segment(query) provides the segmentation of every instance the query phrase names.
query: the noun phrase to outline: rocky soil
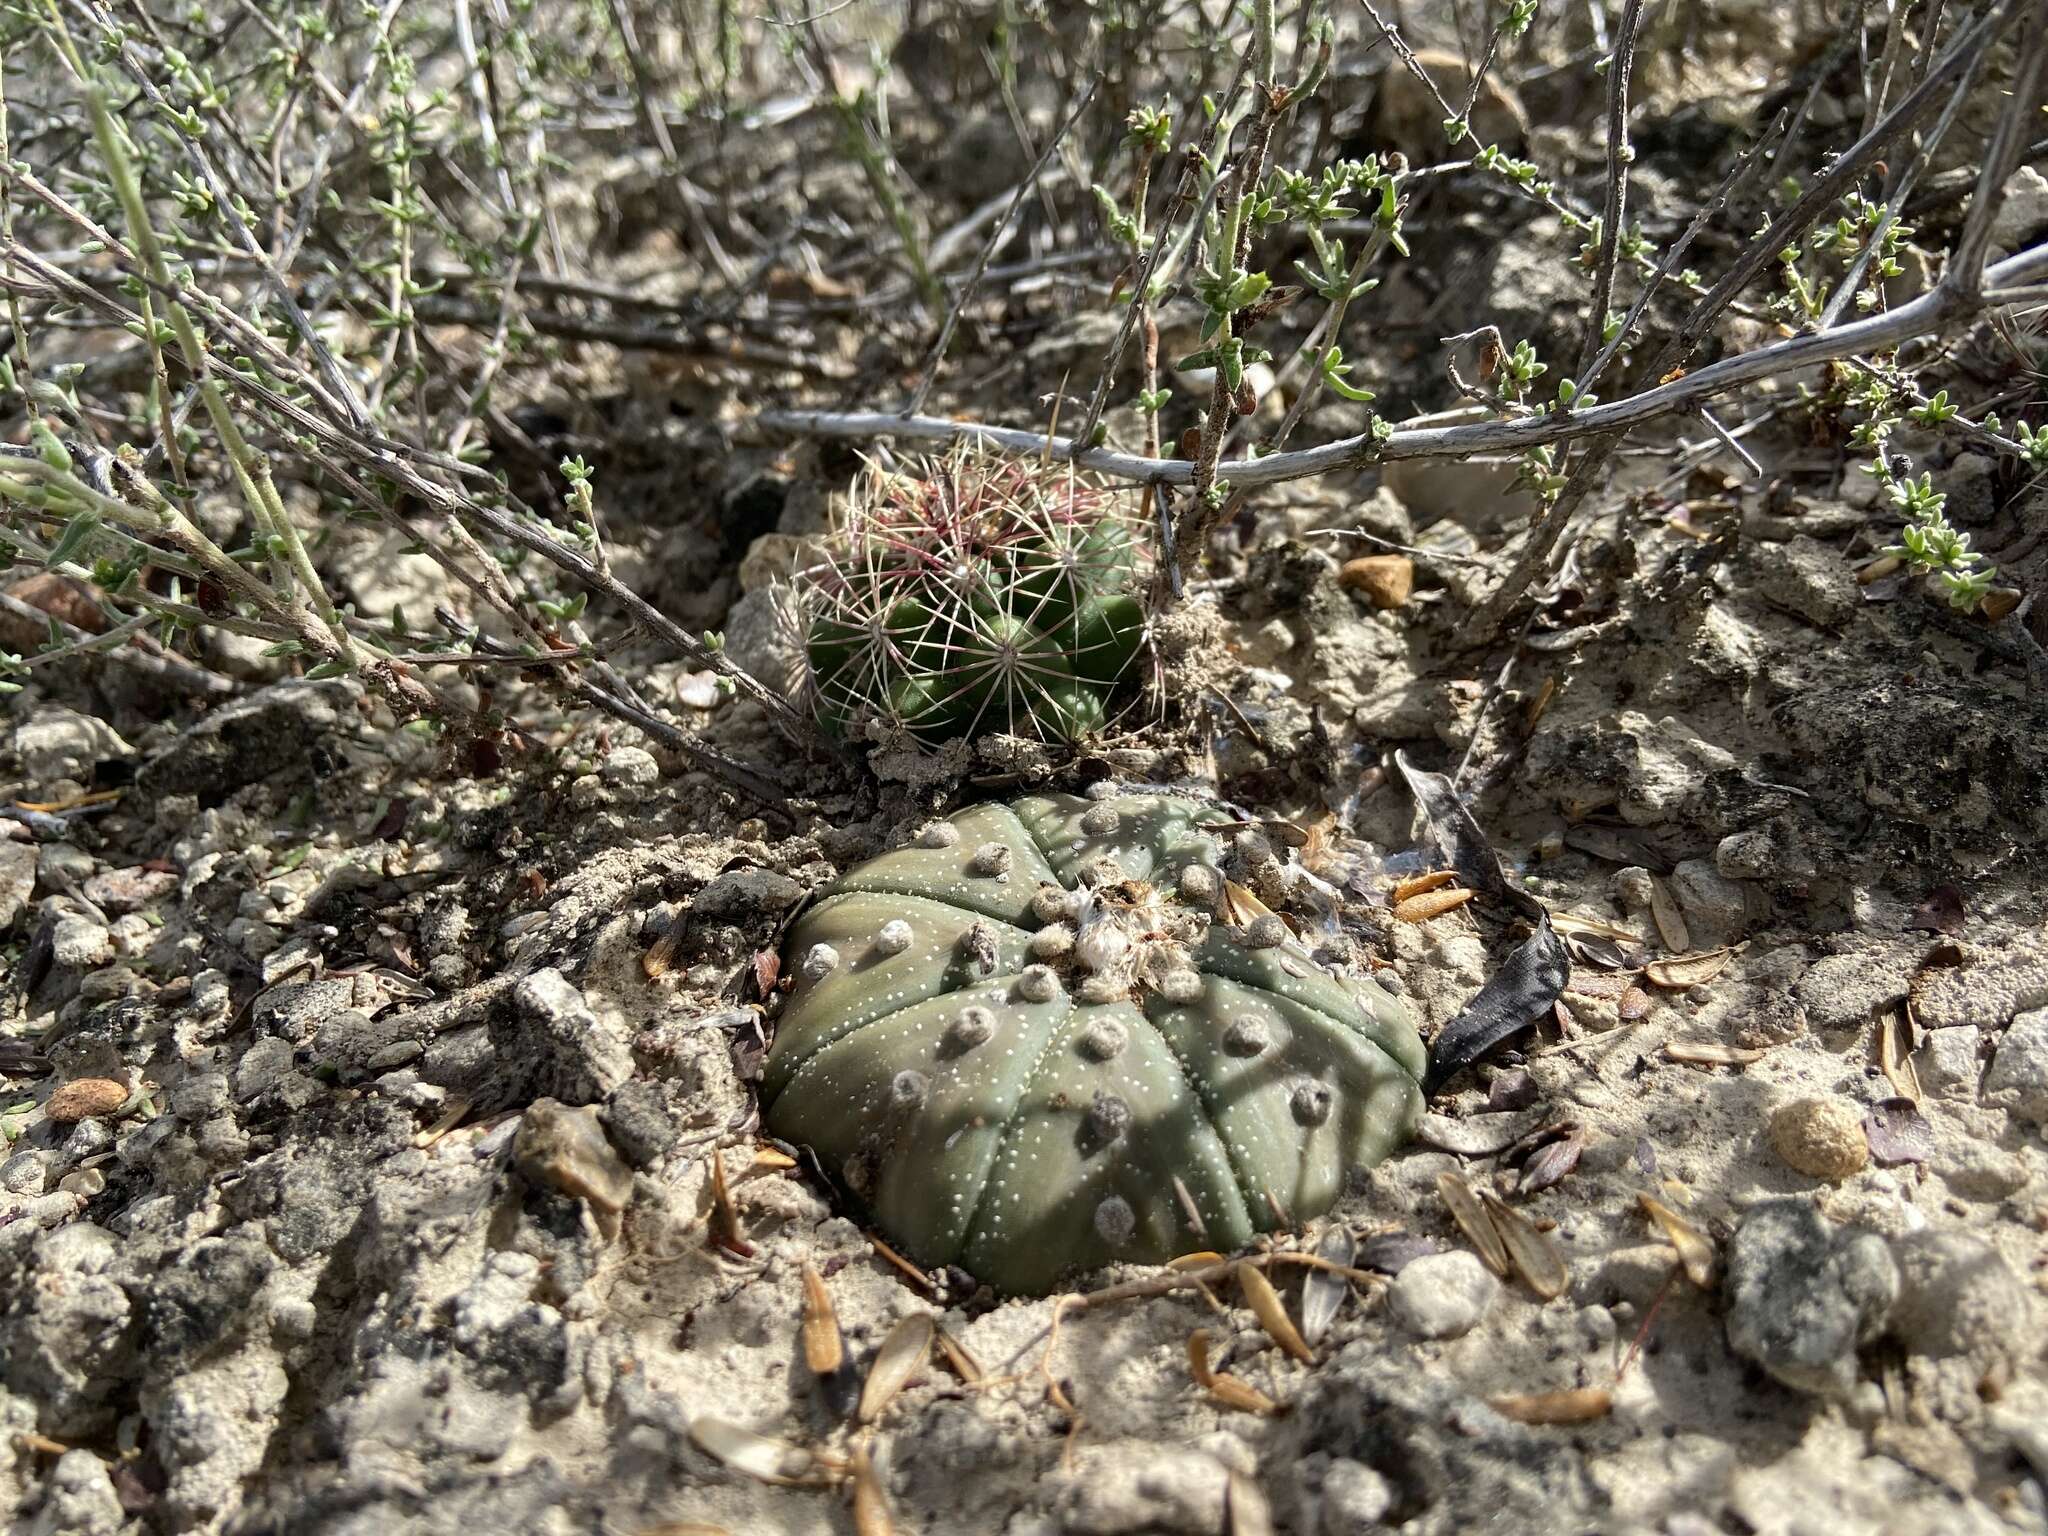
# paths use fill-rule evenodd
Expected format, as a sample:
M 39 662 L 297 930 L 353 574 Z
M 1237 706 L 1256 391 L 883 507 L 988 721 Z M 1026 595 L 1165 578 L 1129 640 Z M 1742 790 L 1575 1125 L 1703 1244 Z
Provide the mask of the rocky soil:
M 1507 464 L 1407 464 L 1263 492 L 1163 636 L 1158 710 L 1074 761 L 1000 737 L 932 760 L 877 746 L 859 783 L 798 759 L 753 709 L 639 641 L 612 658 L 694 731 L 785 776 L 788 798 L 761 804 L 514 673 L 469 688 L 508 724 L 467 741 L 413 733 L 347 681 L 310 682 L 233 636 L 200 643 L 226 703 L 120 654 L 34 675 L 0 732 L 0 920 L 13 970 L 0 1051 L 0 1509 L 25 1536 L 185 1533 L 1000 1533 L 1004 1536 L 1449 1536 L 1462 1531 L 1995 1536 L 2048 1526 L 2048 624 L 2048 490 L 1935 434 L 1896 436 L 1951 494 L 1950 511 L 2035 605 L 2003 626 L 1960 618 L 1902 579 L 1857 580 L 1898 522 L 1799 391 L 1817 374 L 1759 392 L 1781 419 L 1744 439 L 1768 475 L 1646 435 L 1514 645 L 1469 646 L 1472 603 L 1530 511 Z M 1345 896 L 1333 923 L 1435 1030 L 1465 1007 L 1517 940 L 1484 901 L 1408 922 L 1388 909 L 1397 882 L 1438 862 L 1392 754 L 1462 776 L 1480 825 L 1573 946 L 1573 982 L 1553 1011 L 1437 1096 L 1417 1141 L 1279 1251 L 1352 1254 L 1337 1282 L 1272 1263 L 1283 1305 L 1319 1322 L 1299 1359 L 1225 1279 L 1132 1270 L 1078 1277 L 1067 1297 L 999 1301 L 960 1276 L 912 1274 L 843 1215 L 801 1151 L 759 1137 L 752 1087 L 773 1022 L 757 985 L 791 907 L 841 871 L 974 798 L 1112 779 L 1180 785 L 1306 830 L 1296 857 Z M 854 456 L 754 430 L 764 385 L 695 361 L 660 371 L 590 347 L 503 389 L 547 452 L 593 454 L 620 578 L 782 689 L 798 662 L 780 575 L 826 524 Z M 1488 318 L 1568 355 L 1583 283 L 1557 244 L 1456 204 L 1416 219 L 1416 258 L 1389 274 L 1371 372 L 1390 416 L 1446 404 L 1437 335 Z M 1103 294 L 1054 289 L 949 376 L 929 408 L 1020 421 L 1102 352 Z M 945 1337 L 865 1424 L 805 1364 L 806 1270 L 829 1297 L 858 1379 L 902 1318 L 932 1316 Z M 361 613 L 466 601 L 429 563 L 366 534 L 323 555 Z M 1493 1272 L 1445 1204 L 1446 1174 L 1499 1195 L 1564 1265 L 1556 1286 Z M 1675 106 L 1641 128 L 1640 205 L 1662 220 L 1729 131 Z M 967 124 L 918 164 L 965 208 L 990 191 Z M 606 279 L 675 265 L 658 229 L 592 254 Z M 592 171 L 608 207 L 648 195 L 643 168 Z M 1310 412 L 1300 443 L 1359 430 L 1358 406 Z M 2011 357 L 1982 348 L 1956 362 L 1989 394 Z M 774 390 L 823 404 L 816 377 Z
M 902 1531 L 1209 1532 L 1408 1529 L 1983 1532 L 2042 1528 L 2048 1387 L 2040 1360 L 2048 1212 L 2048 945 L 2041 896 L 2048 715 L 2023 668 L 1913 594 L 1858 589 L 1848 556 L 1873 530 L 1853 501 L 1725 495 L 1678 533 L 1664 514 L 1628 513 L 1581 549 L 1585 591 L 1535 629 L 1474 754 L 1482 819 L 1531 892 L 1588 922 L 1559 1016 L 1438 1098 L 1420 1141 L 1293 1247 L 1347 1230 L 1362 1270 L 1305 1363 L 1282 1353 L 1232 1290 L 996 1303 L 956 1277 L 909 1277 L 833 1209 L 824 1185 L 750 1131 L 763 1021 L 739 981 L 800 895 L 911 828 L 958 780 L 752 806 L 609 728 L 510 737 L 490 771 L 385 724 L 350 684 L 277 680 L 211 712 L 116 733 L 108 663 L 85 710 L 25 695 L 8 740 L 11 801 L 84 808 L 23 815 L 0 848 L 5 920 L 19 935 L 0 1180 L 1 1495 L 25 1531 L 848 1530 L 856 1516 L 831 1462 L 850 1437 L 802 1363 L 803 1268 L 822 1276 L 856 1361 L 908 1313 L 930 1312 L 980 1372 L 922 1366 L 872 1430 L 872 1478 Z M 1197 601 L 1208 671 L 1180 700 L 1181 730 L 1127 738 L 1066 775 L 1217 779 L 1233 801 L 1329 829 L 1301 855 L 1348 884 L 1377 955 L 1430 1026 L 1457 1012 L 1501 958 L 1471 908 L 1410 924 L 1373 905 L 1430 857 L 1384 750 L 1455 761 L 1483 691 L 1455 650 L 1458 567 L 1424 562 L 1409 602 L 1383 611 L 1345 583 L 1316 526 L 1416 518 L 1384 487 L 1270 510 L 1241 579 Z M 1507 1191 L 1563 1253 L 1570 1280 L 1553 1300 L 1488 1272 L 1442 1204 L 1443 1173 Z M 715 1455 L 718 1423 L 783 1441 L 784 1486 Z M 1188 1335 L 1209 1329 L 1212 1363 L 1279 1409 L 1240 1412 L 1189 1375 Z M 1676 1210 L 1709 1250 L 1699 1285 L 1640 1198 Z M 1575 1146 L 1568 1172 L 1527 1197 L 1529 1131 Z M 1573 1388 L 1609 1393 L 1604 1413 L 1563 1425 L 1519 1422 Z M 708 726 L 742 748 L 766 740 L 742 704 L 716 703 Z M 1727 949 L 1726 963 L 1655 985 L 1647 961 Z M 1998 516 L 2048 518 L 2039 493 Z M 1425 548 L 1458 525 L 1402 530 Z

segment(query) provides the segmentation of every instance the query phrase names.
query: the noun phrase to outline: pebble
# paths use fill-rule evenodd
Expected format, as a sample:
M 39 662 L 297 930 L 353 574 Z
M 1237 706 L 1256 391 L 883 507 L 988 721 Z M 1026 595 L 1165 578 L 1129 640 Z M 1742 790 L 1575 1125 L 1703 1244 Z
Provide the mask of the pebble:
M 1711 949 L 1733 944 L 1742 937 L 1747 925 L 1748 894 L 1744 884 L 1724 877 L 1710 860 L 1688 859 L 1675 866 L 1668 881 L 1672 894 L 1678 903 L 1695 949 Z
M 0 1161 L 0 1191 L 17 1196 L 32 1197 L 41 1194 L 45 1188 L 46 1176 L 43 1159 L 35 1150 L 25 1150 Z
M 599 770 L 600 779 L 623 799 L 636 800 L 643 798 L 660 782 L 660 768 L 656 759 L 645 749 L 632 746 L 617 746 L 609 752 Z
M 178 889 L 179 877 L 174 871 L 150 869 L 140 866 L 105 871 L 85 881 L 81 894 L 112 917 L 137 912 Z
M 1354 1536 L 1377 1528 L 1394 1505 L 1394 1490 L 1382 1474 L 1366 1464 L 1346 1458 L 1333 1459 L 1325 1473 L 1318 1524 L 1321 1536 Z
M 1891 1310 L 1887 1331 L 1912 1354 L 1935 1358 L 1967 1358 L 1984 1377 L 2005 1380 L 2038 1346 L 2029 1289 L 1995 1248 L 1966 1232 L 1922 1230 L 1898 1240 L 1892 1248 L 1900 1279 L 1898 1298 Z
M 1815 1030 L 1834 1030 L 1861 1026 L 1878 1009 L 1905 995 L 1915 961 L 1915 951 L 1909 946 L 1897 945 L 1865 948 L 1818 959 L 1797 983 L 1796 994 Z
M 1466 1334 L 1480 1321 L 1499 1293 L 1500 1283 L 1473 1253 L 1461 1251 L 1420 1257 L 1405 1265 L 1387 1289 L 1390 1313 L 1411 1333 L 1426 1339 L 1452 1339 Z
M 0 840 L 0 934 L 11 929 L 26 909 L 35 887 L 37 864 L 36 848 L 31 844 Z
M 2048 1128 L 2048 1006 L 2019 1014 L 1998 1041 L 1992 1063 L 1984 1078 L 1983 1089 L 1986 1102 L 2003 1107 L 2039 1127 Z
M 1981 1071 L 1979 1052 L 1981 1032 L 1972 1026 L 1929 1031 L 1914 1058 L 1915 1068 L 1924 1089 L 1934 1097 L 1962 1102 L 1975 1102 Z
M 45 1116 L 54 1123 L 69 1124 L 96 1117 L 111 1115 L 127 1102 L 130 1093 L 126 1085 L 116 1080 L 103 1078 L 81 1078 L 65 1083 L 52 1092 L 44 1106 Z
M 1726 1333 L 1730 1347 L 1787 1386 L 1809 1393 L 1846 1396 L 1857 1382 L 1856 1349 L 1877 1337 L 1899 1291 L 1899 1271 L 1884 1240 L 1871 1231 L 1833 1229 L 1805 1199 L 1779 1199 L 1760 1203 L 1747 1212 L 1728 1246 L 1724 1293 L 1727 1298 Z
M 523 1114 L 514 1143 L 514 1160 L 521 1173 L 533 1181 L 582 1199 L 603 1212 L 622 1211 L 632 1192 L 633 1172 L 607 1138 L 596 1106 L 569 1107 L 552 1098 L 536 1099 Z
M 1869 1153 L 1858 1111 L 1846 1101 L 1830 1097 L 1810 1097 L 1793 1100 L 1774 1109 L 1769 1120 L 1769 1141 L 1778 1158 L 1790 1168 L 1809 1177 L 1835 1182 L 1849 1177 L 1867 1165 Z
M 106 928 L 83 915 L 71 914 L 59 919 L 52 932 L 52 960 L 58 968 L 69 971 L 85 971 L 107 964 L 114 958 L 114 948 L 111 936 Z
M 1344 587 L 1362 593 L 1376 609 L 1387 610 L 1403 607 L 1412 596 L 1415 570 L 1412 558 L 1396 554 L 1375 554 L 1356 558 L 1344 563 L 1338 573 L 1338 580 Z
M 1972 1024 L 1992 1028 L 2024 1012 L 2048 1009 L 2048 951 L 1930 971 L 1914 994 L 1915 1016 L 1924 1028 L 1935 1029 Z
M 1992 1144 L 1972 1136 L 1957 1138 L 1953 1148 L 1939 1153 L 1932 1166 L 1935 1173 L 1959 1197 L 1973 1202 L 1995 1203 L 2017 1193 L 2029 1183 L 2031 1175 L 2023 1159 Z

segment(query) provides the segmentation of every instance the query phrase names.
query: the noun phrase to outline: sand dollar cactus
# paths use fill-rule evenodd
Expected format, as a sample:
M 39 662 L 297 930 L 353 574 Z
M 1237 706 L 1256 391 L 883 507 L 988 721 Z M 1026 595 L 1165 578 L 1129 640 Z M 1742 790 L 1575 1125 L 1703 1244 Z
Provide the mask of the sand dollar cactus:
M 1140 600 L 1143 553 L 1118 493 L 1091 486 L 1070 468 L 956 452 L 919 479 L 874 471 L 862 479 L 832 558 L 800 583 L 807 611 L 806 650 L 814 708 L 827 731 L 845 737 L 868 718 L 891 721 L 928 745 L 980 731 L 1072 742 L 1098 731 L 1128 697 L 1147 634 Z
M 1050 796 L 976 807 L 928 827 L 915 843 L 852 870 L 792 926 L 784 966 L 795 979 L 765 1069 L 766 1126 L 776 1135 L 808 1146 L 887 1237 L 924 1265 L 957 1264 L 1005 1293 L 1044 1293 L 1064 1275 L 1119 1260 L 1158 1261 L 1199 1249 L 1229 1250 L 1327 1209 L 1351 1172 L 1377 1162 L 1408 1136 L 1420 1111 L 1424 1051 L 1401 1003 L 1374 983 L 1340 979 L 1314 964 L 1276 918 L 1233 926 L 1217 917 L 1224 816 L 1195 802 L 1157 795 Z

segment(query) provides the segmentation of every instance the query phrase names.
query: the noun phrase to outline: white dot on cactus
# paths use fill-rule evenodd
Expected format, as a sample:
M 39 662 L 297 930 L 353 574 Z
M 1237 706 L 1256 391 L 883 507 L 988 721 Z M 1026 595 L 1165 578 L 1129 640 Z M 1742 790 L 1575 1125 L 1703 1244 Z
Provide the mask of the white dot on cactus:
M 928 849 L 944 849 L 956 845 L 960 839 L 960 831 L 952 822 L 935 822 L 923 829 L 919 840 L 922 846 Z
M 1030 965 L 1023 970 L 1017 983 L 1017 991 L 1027 1002 L 1040 1003 L 1052 1002 L 1060 993 L 1061 985 L 1057 976 L 1049 967 L 1042 965 Z
M 997 876 L 1007 874 L 1013 861 L 1013 850 L 1006 844 L 994 840 L 978 846 L 972 856 L 971 867 L 973 873 L 985 876 Z
M 1270 1042 L 1270 1034 L 1264 1022 L 1256 1017 L 1242 1016 L 1232 1021 L 1225 1031 L 1224 1046 L 1232 1055 L 1253 1056 L 1263 1052 Z
M 1205 986 L 1202 976 L 1191 970 L 1176 970 L 1168 973 L 1160 979 L 1157 989 L 1169 1002 L 1182 1005 L 1190 1004 L 1197 1001 L 1203 996 Z
M 1283 943 L 1289 934 L 1284 922 L 1277 914 L 1266 913 L 1256 917 L 1245 929 L 1245 943 L 1254 948 L 1271 948 Z
M 1081 1034 L 1078 1042 L 1083 1054 L 1096 1061 L 1109 1061 L 1120 1055 L 1129 1043 L 1129 1032 L 1123 1024 L 1113 1019 L 1100 1019 L 1091 1023 Z
M 840 955 L 830 944 L 820 942 L 812 946 L 805 954 L 799 966 L 800 973 L 805 980 L 816 982 L 828 975 L 839 965 Z
M 1130 1242 L 1136 1232 L 1136 1215 L 1129 1202 L 1120 1196 L 1110 1195 L 1097 1205 L 1094 1216 L 1094 1225 L 1101 1238 L 1113 1248 L 1121 1248 Z
M 1308 1126 L 1320 1125 L 1329 1117 L 1333 1098 L 1331 1089 L 1321 1082 L 1304 1081 L 1297 1084 L 1290 1094 L 1290 1108 L 1297 1121 Z
M 1073 931 L 1063 924 L 1054 923 L 1040 929 L 1033 935 L 1030 945 L 1031 953 L 1038 958 L 1048 960 L 1062 958 L 1074 949 L 1075 939 Z
M 875 945 L 884 955 L 894 955 L 902 953 L 910 947 L 913 941 L 913 935 L 909 924 L 901 919 L 892 919 L 884 924 L 876 934 Z

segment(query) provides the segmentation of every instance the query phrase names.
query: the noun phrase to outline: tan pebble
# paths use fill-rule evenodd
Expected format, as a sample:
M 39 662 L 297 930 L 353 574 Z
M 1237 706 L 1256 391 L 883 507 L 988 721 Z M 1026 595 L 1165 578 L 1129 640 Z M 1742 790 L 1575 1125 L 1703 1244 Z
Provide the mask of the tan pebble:
M 1840 1181 L 1861 1170 L 1868 1162 L 1868 1149 L 1859 1112 L 1844 1100 L 1827 1097 L 1809 1097 L 1791 1101 L 1773 1111 L 1768 1127 L 1771 1146 L 1780 1160 L 1795 1171 L 1817 1179 Z
M 1394 554 L 1379 554 L 1355 558 L 1343 564 L 1339 572 L 1339 582 L 1346 587 L 1361 591 L 1376 608 L 1385 610 L 1403 607 L 1412 595 L 1414 579 L 1414 564 L 1408 557 Z
M 50 1096 L 44 1106 L 46 1117 L 53 1122 L 67 1124 L 114 1114 L 129 1098 L 129 1089 L 119 1081 L 103 1078 L 84 1078 L 68 1082 L 58 1087 Z

